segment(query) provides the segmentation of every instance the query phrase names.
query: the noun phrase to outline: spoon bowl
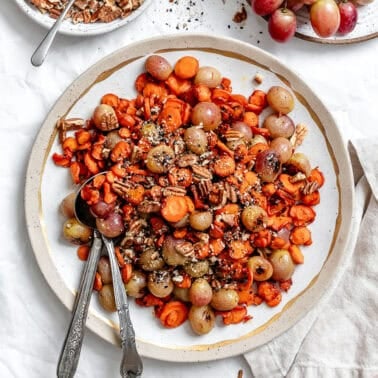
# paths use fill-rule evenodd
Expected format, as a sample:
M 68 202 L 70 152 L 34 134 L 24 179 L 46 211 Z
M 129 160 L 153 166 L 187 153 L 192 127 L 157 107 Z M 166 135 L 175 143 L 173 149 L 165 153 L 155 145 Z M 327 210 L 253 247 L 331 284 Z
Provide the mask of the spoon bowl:
M 75 215 L 78 220 L 85 225 L 94 229 L 95 233 L 101 234 L 101 239 L 107 250 L 110 261 L 115 299 L 119 320 L 122 351 L 122 359 L 120 369 L 121 377 L 128 378 L 138 377 L 142 374 L 143 368 L 142 361 L 138 353 L 136 346 L 134 329 L 131 321 L 128 302 L 124 284 L 123 283 L 114 249 L 113 240 L 100 233 L 96 226 L 96 219 L 87 203 L 81 196 L 81 190 L 97 176 L 107 172 L 102 172 L 93 176 L 83 184 L 79 190 L 75 199 L 74 206 Z

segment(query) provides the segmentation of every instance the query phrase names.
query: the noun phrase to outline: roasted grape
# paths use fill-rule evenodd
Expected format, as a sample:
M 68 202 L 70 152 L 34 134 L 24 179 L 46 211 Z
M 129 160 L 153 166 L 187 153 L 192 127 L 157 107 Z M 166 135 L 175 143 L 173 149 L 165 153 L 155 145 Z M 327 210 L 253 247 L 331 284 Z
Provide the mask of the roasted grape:
M 213 329 L 215 325 L 215 316 L 214 312 L 209 305 L 201 306 L 196 306 L 192 305 L 188 317 L 192 329 L 196 334 L 201 335 L 209 333 Z
M 216 68 L 207 66 L 202 66 L 204 67 L 200 67 L 194 79 L 194 83 L 197 84 L 201 84 L 205 85 L 210 88 L 214 88 L 220 85 L 222 78 L 221 74 Z
M 208 304 L 211 302 L 213 295 L 212 289 L 208 282 L 205 279 L 201 278 L 197 278 L 193 283 L 190 288 L 189 291 L 189 298 L 191 303 L 196 306 L 203 306 Z
M 221 113 L 219 107 L 215 104 L 211 102 L 201 102 L 194 106 L 192 111 L 192 115 L 191 120 L 194 125 L 202 125 L 205 131 L 213 130 L 217 128 L 221 122 Z
M 146 71 L 153 77 L 158 80 L 163 80 L 161 81 L 167 80 L 169 76 L 173 71 L 173 69 L 170 63 L 163 57 L 159 55 L 151 55 L 146 59 L 145 66 Z

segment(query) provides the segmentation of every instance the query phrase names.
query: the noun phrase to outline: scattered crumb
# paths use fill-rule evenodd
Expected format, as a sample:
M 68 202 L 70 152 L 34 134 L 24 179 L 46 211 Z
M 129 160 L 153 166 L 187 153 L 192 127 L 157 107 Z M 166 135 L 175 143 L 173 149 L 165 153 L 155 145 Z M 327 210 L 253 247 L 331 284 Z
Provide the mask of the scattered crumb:
M 236 23 L 240 23 L 246 20 L 247 18 L 247 13 L 244 5 L 242 5 L 242 7 L 240 11 L 236 12 L 233 18 L 233 21 Z
M 254 80 L 257 84 L 261 84 L 262 83 L 264 78 L 262 74 L 260 73 L 256 73 L 255 77 L 254 75 Z

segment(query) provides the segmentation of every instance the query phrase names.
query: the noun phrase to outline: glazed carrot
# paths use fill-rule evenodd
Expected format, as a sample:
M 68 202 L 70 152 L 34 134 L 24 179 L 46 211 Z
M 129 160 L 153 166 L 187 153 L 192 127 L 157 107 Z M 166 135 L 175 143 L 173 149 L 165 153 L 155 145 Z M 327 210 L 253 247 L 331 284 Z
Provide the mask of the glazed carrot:
M 88 259 L 90 249 L 89 246 L 85 245 L 80 245 L 77 250 L 77 254 L 80 260 L 85 261 Z
M 93 158 L 89 152 L 86 152 L 84 156 L 84 163 L 86 167 L 87 167 L 90 173 L 94 175 L 98 173 L 99 173 L 99 168 L 97 163 Z
M 137 92 L 142 93 L 143 90 L 146 85 L 150 80 L 149 79 L 149 75 L 146 73 L 142 73 L 138 75 L 135 81 L 135 90 L 136 88 Z
M 180 228 L 182 229 L 177 229 L 173 232 L 173 236 L 178 239 L 186 238 L 184 237 L 186 236 L 188 231 L 187 228 Z
M 256 173 L 251 171 L 245 172 L 244 179 L 241 184 L 239 189 L 240 193 L 244 193 L 248 190 L 255 185 L 259 183 L 259 179 Z
M 224 89 L 218 88 L 213 88 L 212 91 L 211 97 L 212 101 L 219 103 L 226 102 L 229 100 L 230 96 L 230 92 Z
M 229 92 L 232 92 L 231 81 L 229 78 L 223 77 L 221 81 L 220 87 L 223 89 L 224 89 Z
M 172 132 L 176 130 L 182 125 L 182 121 L 181 112 L 177 107 L 169 106 L 164 106 L 164 107 L 159 116 L 158 121 L 159 123 L 163 124 L 166 131 L 168 132 Z
M 113 162 L 122 161 L 130 156 L 131 152 L 131 147 L 129 143 L 125 141 L 122 140 L 117 143 L 116 144 L 113 148 L 110 155 L 110 158 Z
M 67 137 L 64 141 L 62 145 L 63 150 L 67 150 L 67 149 L 71 152 L 75 152 L 78 148 L 78 143 L 76 139 L 77 138 L 71 137 Z
M 100 291 L 102 289 L 103 285 L 102 281 L 101 276 L 97 271 L 95 275 L 93 290 L 94 289 L 96 291 Z
M 259 153 L 268 149 L 270 147 L 266 144 L 262 143 L 256 143 L 249 149 L 248 154 L 250 155 L 255 159 Z
M 127 171 L 125 167 L 121 164 L 123 163 L 118 163 L 116 164 L 112 165 L 110 169 L 112 173 L 120 178 L 122 178 L 126 176 L 127 175 Z
M 100 102 L 102 103 L 100 104 L 106 104 L 111 106 L 114 108 L 116 108 L 118 106 L 119 102 L 119 98 L 117 95 L 110 93 L 103 95 Z
M 282 215 L 274 215 L 269 218 L 270 222 L 271 220 L 270 227 L 271 229 L 275 231 L 279 231 L 286 226 L 292 223 L 292 218 L 288 216 Z
M 123 267 L 121 269 L 121 273 L 122 281 L 125 283 L 129 282 L 130 278 L 131 280 L 132 272 L 132 264 L 128 263 L 125 263 Z
M 70 172 L 72 179 L 75 184 L 79 184 L 80 182 L 80 171 L 81 173 L 80 164 L 77 162 L 73 162 L 70 166 Z
M 251 245 L 248 241 L 233 240 L 230 244 L 230 249 L 229 254 L 232 259 L 241 259 L 245 257 L 250 254 L 253 250 Z
M 317 183 L 319 186 L 319 188 L 323 186 L 325 181 L 325 179 L 323 173 L 317 168 L 313 168 L 315 169 L 312 169 L 309 178 L 308 176 L 308 181 L 313 182 L 317 182 Z
M 225 325 L 236 324 L 247 321 L 248 320 L 252 318 L 247 315 L 247 310 L 245 306 L 238 305 L 233 309 L 229 311 L 221 312 L 216 312 L 218 313 L 216 314 L 221 316 Z
M 117 118 L 120 125 L 125 128 L 129 128 L 131 129 L 136 123 L 136 122 L 135 118 L 131 115 L 127 113 L 124 113 L 116 112 Z
M 314 206 L 320 203 L 320 195 L 319 191 L 317 191 L 304 195 L 302 195 L 301 199 L 302 203 L 308 206 Z
M 137 298 L 136 301 L 137 304 L 141 306 L 148 307 L 159 306 L 163 306 L 164 303 L 162 299 L 154 296 L 155 295 L 148 293 L 150 294 L 147 294 L 141 298 Z
M 90 132 L 82 129 L 83 130 L 78 130 L 75 134 L 76 141 L 77 141 L 79 145 L 83 145 L 91 141 L 91 136 Z
M 130 137 L 131 135 L 130 129 L 126 127 L 121 127 L 118 131 L 118 133 L 120 137 L 125 139 Z
M 286 240 L 282 238 L 278 237 L 274 237 L 271 242 L 270 247 L 270 248 L 275 249 L 288 249 L 290 245 L 289 241 Z
M 196 84 L 194 88 L 194 92 L 196 99 L 200 102 L 207 102 L 211 101 L 211 91 L 206 85 L 202 84 Z
M 127 190 L 127 199 L 130 204 L 134 205 L 138 205 L 142 202 L 144 198 L 145 190 L 143 186 L 139 184 L 134 187 Z
M 168 95 L 168 91 L 167 90 L 163 84 L 159 84 L 148 82 L 147 82 L 144 87 L 142 93 L 144 97 L 150 97 L 154 96 L 160 99 L 161 100 L 164 98 Z
M 181 275 L 183 276 L 183 280 L 181 282 L 177 282 L 173 283 L 176 284 L 174 285 L 180 288 L 190 288 L 192 283 L 192 279 L 191 278 L 188 274 L 184 273 Z
M 276 191 L 276 187 L 274 183 L 267 183 L 262 186 L 262 192 L 265 196 L 269 197 L 273 195 Z
M 290 241 L 295 245 L 311 245 L 312 243 L 311 233 L 309 229 L 305 226 L 298 226 L 300 227 L 295 227 L 291 232 L 290 237 Z
M 177 60 L 177 61 L 174 67 L 174 72 L 177 76 L 178 78 L 183 79 L 190 79 L 194 77 L 197 73 L 199 69 L 199 62 L 195 57 L 191 56 L 184 56 Z
M 304 256 L 300 248 L 296 245 L 290 245 L 290 246 L 288 249 L 294 263 L 297 264 L 303 264 L 304 262 Z
M 295 194 L 299 192 L 300 190 L 304 185 L 304 183 L 300 181 L 295 183 L 293 183 L 289 180 L 291 180 L 291 176 L 287 174 L 283 173 L 279 175 L 278 179 L 280 183 L 282 186 L 283 190 L 291 194 Z
M 159 318 L 163 326 L 169 328 L 174 328 L 179 326 L 187 320 L 188 316 L 188 310 L 187 306 L 183 303 L 179 301 L 172 301 L 164 304 L 161 312 Z
M 265 301 L 268 306 L 272 307 L 276 306 L 281 302 L 282 298 L 282 296 L 278 288 L 271 283 L 266 281 L 262 281 L 258 286 L 258 295 Z
M 124 267 L 125 265 L 125 261 L 121 253 L 119 245 L 118 247 L 117 245 L 114 249 L 118 264 L 120 268 Z
M 211 255 L 217 256 L 218 255 L 224 250 L 225 246 L 225 244 L 222 239 L 218 238 L 219 239 L 210 239 L 209 245 L 210 243 L 210 249 Z
M 172 73 L 165 82 L 165 83 L 172 93 L 177 96 L 181 95 L 188 92 L 192 87 L 191 82 L 188 80 L 182 79 L 173 73 Z
M 252 111 L 257 114 L 260 114 L 262 111 L 267 105 L 266 93 L 260 90 L 255 90 L 250 96 L 248 99 L 248 103 L 249 103 L 248 109 Z
M 272 238 L 272 232 L 269 230 L 266 229 L 264 230 L 259 231 L 253 239 L 253 243 L 255 247 L 262 248 L 268 247 L 270 245 Z
M 228 148 L 226 144 L 225 144 L 221 141 L 218 139 L 216 143 L 216 145 L 221 151 L 226 153 L 228 155 L 233 158 L 234 156 L 234 152 Z
M 161 210 L 161 214 L 166 221 L 170 222 L 177 222 L 181 220 L 189 211 L 187 200 L 183 197 L 179 196 L 169 196 L 165 198 L 162 204 Z
M 259 123 L 259 118 L 257 114 L 253 112 L 249 111 L 250 112 L 245 112 L 243 118 L 243 122 L 250 126 L 251 127 L 257 127 Z
M 95 188 L 100 189 L 106 180 L 106 178 L 105 174 L 103 174 L 95 176 L 92 182 L 92 186 Z
M 314 210 L 310 207 L 305 205 L 293 205 L 290 209 L 289 214 L 291 218 L 292 216 L 293 224 L 296 226 L 302 226 L 307 225 L 314 221 L 316 214 Z
M 235 160 L 231 157 L 226 155 L 222 155 L 219 159 L 215 161 L 214 166 L 214 173 L 221 177 L 226 177 L 232 175 L 235 171 Z

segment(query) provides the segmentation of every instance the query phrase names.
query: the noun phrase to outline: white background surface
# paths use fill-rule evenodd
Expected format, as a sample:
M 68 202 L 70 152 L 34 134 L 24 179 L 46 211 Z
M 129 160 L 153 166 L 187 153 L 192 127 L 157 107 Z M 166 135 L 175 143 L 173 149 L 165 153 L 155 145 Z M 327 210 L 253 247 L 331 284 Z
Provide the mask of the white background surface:
M 48 57 L 43 66 L 36 68 L 30 64 L 30 56 L 47 31 L 22 14 L 12 0 L 3 0 L 0 15 L 0 155 L 1 189 L 0 212 L 3 218 L 0 224 L 1 247 L 0 276 L 0 377 L 51 377 L 55 375 L 56 365 L 62 343 L 71 315 L 56 298 L 42 276 L 33 255 L 26 231 L 23 204 L 25 174 L 30 150 L 39 128 L 49 110 L 59 96 L 76 77 L 99 59 L 132 41 L 151 36 L 170 33 L 201 32 L 238 38 L 258 46 L 274 54 L 303 77 L 332 111 L 346 111 L 353 126 L 365 137 L 377 138 L 378 62 L 378 41 L 374 40 L 352 45 L 336 46 L 320 45 L 295 39 L 284 46 L 271 41 L 267 33 L 265 21 L 257 18 L 248 9 L 248 19 L 242 24 L 235 24 L 232 20 L 234 13 L 240 9 L 241 1 L 221 0 L 176 0 L 177 4 L 164 0 L 156 0 L 142 16 L 127 26 L 106 35 L 86 38 L 58 36 Z M 243 369 L 245 378 L 251 376 L 248 366 L 242 356 L 226 360 L 194 364 L 168 363 L 145 359 L 144 377 L 236 377 L 239 369 Z M 91 332 L 87 332 L 76 377 L 117 377 L 120 358 L 120 350 L 101 340 Z

